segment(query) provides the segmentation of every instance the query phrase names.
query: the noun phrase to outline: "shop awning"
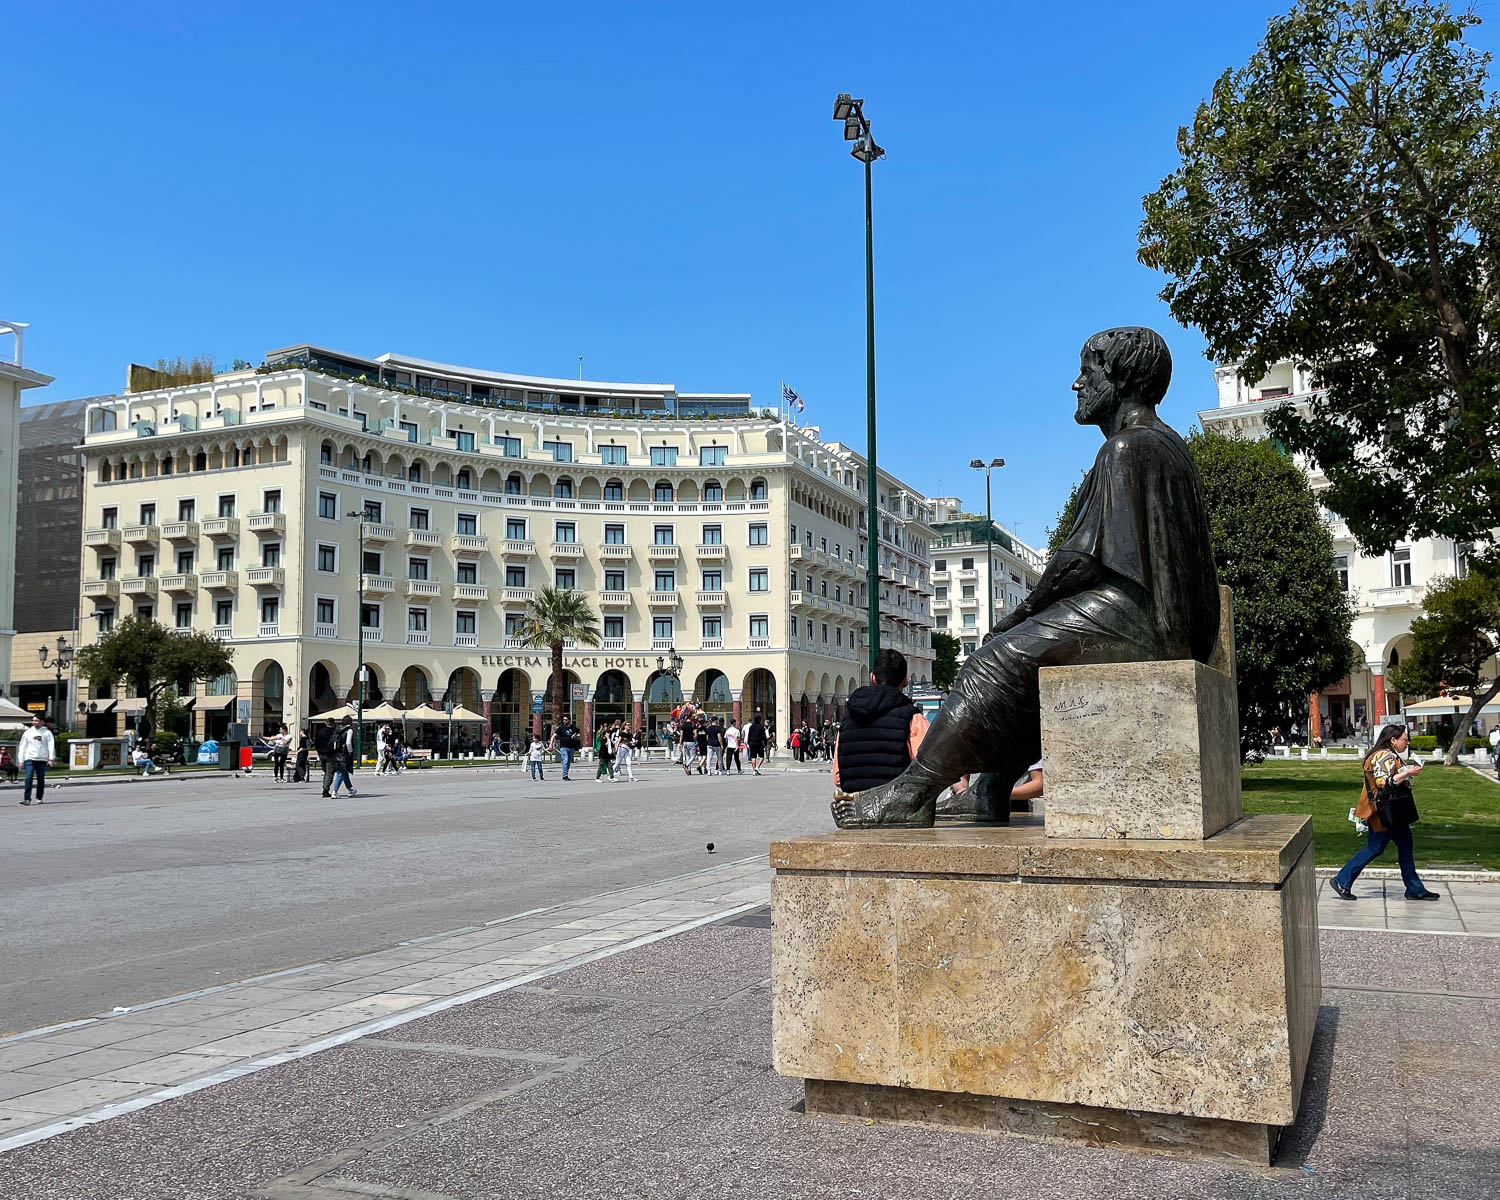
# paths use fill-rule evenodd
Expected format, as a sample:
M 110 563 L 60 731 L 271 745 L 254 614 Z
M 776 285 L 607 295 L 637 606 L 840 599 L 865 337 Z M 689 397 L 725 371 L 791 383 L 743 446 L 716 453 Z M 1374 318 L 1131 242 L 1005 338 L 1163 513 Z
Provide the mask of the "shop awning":
M 119 701 L 113 711 L 128 716 L 137 716 L 145 712 L 148 706 L 148 700 L 143 697 L 127 697 Z
M 23 720 L 29 722 L 34 714 L 3 698 L 0 698 L 0 720 Z
M 1473 697 L 1465 694 L 1450 694 L 1406 705 L 1404 711 L 1409 715 L 1427 716 L 1444 715 L 1461 715 L 1467 713 L 1473 701 Z M 1497 699 L 1483 706 L 1480 711 L 1484 713 L 1500 712 L 1500 696 Z
M 441 721 L 445 723 L 448 719 L 448 715 L 445 711 L 436 708 L 429 703 L 425 703 L 405 713 L 406 720 L 423 721 Z
M 235 694 L 220 696 L 195 696 L 189 701 L 187 706 L 190 710 L 203 711 L 223 711 L 232 707 L 238 698 Z

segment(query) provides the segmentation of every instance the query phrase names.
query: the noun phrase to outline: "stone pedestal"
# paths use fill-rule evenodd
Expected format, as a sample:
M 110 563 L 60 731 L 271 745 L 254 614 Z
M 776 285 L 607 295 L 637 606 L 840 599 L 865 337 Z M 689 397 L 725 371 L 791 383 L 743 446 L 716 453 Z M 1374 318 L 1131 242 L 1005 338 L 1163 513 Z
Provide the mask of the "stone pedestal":
M 1242 819 L 1210 839 L 1070 839 L 1048 836 L 1034 816 L 1008 825 L 835 832 L 777 842 L 772 848 L 774 1064 L 780 1073 L 806 1079 L 808 1111 L 1054 1136 L 1267 1162 L 1277 1133 L 1295 1117 L 1320 995 L 1311 822 L 1299 816 L 1262 815 Z

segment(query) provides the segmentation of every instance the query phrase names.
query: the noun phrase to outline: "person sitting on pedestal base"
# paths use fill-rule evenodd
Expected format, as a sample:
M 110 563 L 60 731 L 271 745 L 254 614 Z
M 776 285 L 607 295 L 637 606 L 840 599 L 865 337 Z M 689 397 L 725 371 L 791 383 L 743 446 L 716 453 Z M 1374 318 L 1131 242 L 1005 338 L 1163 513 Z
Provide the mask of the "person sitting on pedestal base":
M 1012 782 L 1040 757 L 1039 669 L 1046 666 L 1197 658 L 1208 662 L 1219 628 L 1219 595 L 1200 480 L 1186 443 L 1155 414 L 1172 375 L 1170 353 L 1161 336 L 1147 328 L 1118 328 L 1095 334 L 1082 348 L 1075 421 L 1100 427 L 1106 441 L 1079 490 L 1075 528 L 1051 558 L 1037 588 L 995 627 L 994 636 L 967 659 L 911 765 L 892 782 L 863 792 L 837 795 L 831 808 L 841 828 L 933 825 L 938 794 L 967 774 L 985 772 Z M 1002 820 L 993 789 L 972 789 L 958 798 L 981 821 Z

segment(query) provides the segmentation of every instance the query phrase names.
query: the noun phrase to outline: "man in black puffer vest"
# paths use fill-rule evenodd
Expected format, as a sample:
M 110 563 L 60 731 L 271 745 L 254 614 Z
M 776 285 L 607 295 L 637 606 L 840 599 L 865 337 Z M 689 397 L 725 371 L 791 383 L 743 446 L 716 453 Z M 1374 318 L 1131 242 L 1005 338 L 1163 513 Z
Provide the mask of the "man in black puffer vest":
M 850 695 L 834 752 L 833 783 L 841 793 L 856 793 L 888 782 L 905 771 L 927 731 L 928 722 L 904 691 L 909 679 L 905 657 L 894 649 L 882 649 L 876 656 L 870 684 L 857 689 Z

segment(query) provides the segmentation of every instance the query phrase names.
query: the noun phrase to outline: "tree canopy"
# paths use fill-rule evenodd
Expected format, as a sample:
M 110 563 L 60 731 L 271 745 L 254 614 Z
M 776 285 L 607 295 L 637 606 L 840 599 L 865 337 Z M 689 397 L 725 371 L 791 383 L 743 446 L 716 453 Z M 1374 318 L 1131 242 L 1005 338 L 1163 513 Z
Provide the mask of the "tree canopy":
M 935 659 L 933 667 L 932 682 L 936 688 L 945 691 L 951 688 L 958 672 L 958 661 L 960 650 L 960 643 L 956 638 L 945 632 L 934 630 L 931 636 Z
M 162 692 L 175 686 L 179 692 L 190 692 L 194 683 L 211 681 L 232 671 L 232 650 L 209 633 L 169 630 L 148 617 L 129 616 L 95 642 L 78 650 L 76 661 L 79 673 L 91 680 L 124 681 L 132 685 L 135 694 L 148 701 L 139 732 L 144 740 L 154 734 L 156 704 Z
M 1346 676 L 1352 665 L 1352 609 L 1336 575 L 1331 537 L 1319 514 L 1316 500 L 1303 472 L 1271 443 L 1196 432 L 1187 441 L 1203 481 L 1212 548 L 1220 583 L 1233 589 L 1241 750 L 1247 756 L 1263 753 L 1270 743 L 1272 730 L 1305 703 L 1308 692 L 1321 689 Z M 1075 485 L 1048 543 L 1055 549 L 1073 530 L 1078 489 Z
M 1489 58 L 1463 40 L 1478 18 L 1426 0 L 1300 0 L 1288 14 L 1271 19 L 1263 42 L 1242 68 L 1225 71 L 1178 138 L 1181 166 L 1145 200 L 1138 258 L 1170 278 L 1161 295 L 1177 319 L 1202 331 L 1214 360 L 1234 364 L 1248 383 L 1261 379 L 1272 364 L 1289 359 L 1311 369 L 1317 387 L 1304 406 L 1282 405 L 1269 416 L 1273 433 L 1291 450 L 1304 453 L 1329 481 L 1321 499 L 1345 518 L 1363 546 L 1379 552 L 1406 538 L 1437 535 L 1486 547 L 1500 507 L 1500 418 L 1496 329 L 1500 273 L 1500 108 L 1489 88 Z
M 566 695 L 566 674 L 563 664 L 563 644 L 568 641 L 595 648 L 602 642 L 597 618 L 585 595 L 574 590 L 542 587 L 529 603 L 522 629 L 523 642 L 529 647 L 549 650 L 551 659 L 552 725 L 554 731 L 561 726 L 568 701 Z
M 1449 766 L 1456 763 L 1466 733 L 1484 706 L 1500 693 L 1500 675 L 1492 666 L 1500 639 L 1500 581 L 1491 575 L 1475 572 L 1462 579 L 1441 578 L 1428 582 L 1423 599 L 1424 614 L 1412 622 L 1412 650 L 1389 674 L 1392 682 L 1399 691 L 1433 695 L 1446 692 L 1466 693 L 1474 698 L 1447 753 Z

